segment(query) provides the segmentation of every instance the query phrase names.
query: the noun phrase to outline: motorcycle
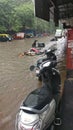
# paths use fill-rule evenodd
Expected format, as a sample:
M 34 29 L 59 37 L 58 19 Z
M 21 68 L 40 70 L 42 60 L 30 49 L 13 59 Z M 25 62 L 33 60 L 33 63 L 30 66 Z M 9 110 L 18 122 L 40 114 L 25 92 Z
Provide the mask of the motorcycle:
M 54 68 L 54 64 L 56 64 L 56 61 L 49 61 L 49 60 L 44 62 L 39 66 L 41 66 L 40 73 L 42 77 L 42 84 L 41 88 L 38 88 L 32 91 L 26 98 L 22 103 L 19 109 L 19 111 L 16 116 L 16 130 L 46 130 L 48 127 L 48 130 L 54 130 L 54 124 L 56 111 L 57 105 L 57 99 L 54 95 L 58 96 L 59 98 L 60 82 L 61 84 L 60 73 Z M 58 123 L 56 123 L 56 125 L 60 125 L 62 123 L 60 122 Z M 57 89 L 54 88 L 54 91 L 53 88 L 54 87 L 56 87 Z M 30 68 L 31 70 L 31 67 Z M 54 86 L 55 85 L 57 86 Z
M 42 43 L 36 42 L 39 40 L 34 40 L 33 45 L 32 43 L 32 47 L 37 48 L 44 48 L 45 47 L 45 43 L 41 42 Z
M 38 59 L 34 67 L 35 69 L 36 77 L 38 77 L 38 80 L 41 81 L 42 81 L 42 78 L 40 74 L 40 64 L 45 61 L 48 60 L 53 61 L 51 60 L 56 60 L 57 62 L 57 58 L 54 52 L 56 51 L 56 48 L 51 49 L 45 50 L 45 52 L 44 53 L 46 57 Z M 43 54 L 43 53 L 42 52 L 42 54 Z M 35 66 L 36 66 L 36 67 L 35 68 Z M 55 67 L 55 66 L 54 65 L 54 67 Z

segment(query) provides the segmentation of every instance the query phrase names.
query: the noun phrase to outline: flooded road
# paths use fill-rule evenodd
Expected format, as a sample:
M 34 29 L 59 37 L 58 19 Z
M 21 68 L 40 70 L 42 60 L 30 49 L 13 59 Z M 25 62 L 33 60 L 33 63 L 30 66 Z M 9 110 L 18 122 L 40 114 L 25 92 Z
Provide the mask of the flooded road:
M 15 130 L 15 117 L 20 105 L 23 100 L 24 99 L 25 99 L 28 94 L 29 93 L 36 88 L 40 87 L 41 85 L 41 84 L 37 79 L 35 75 L 35 72 L 30 72 L 29 68 L 30 66 L 30 65 L 34 64 L 39 57 L 40 56 L 27 56 L 19 57 L 19 53 L 21 53 L 31 48 L 31 46 L 34 40 L 34 38 L 32 38 L 30 39 L 18 40 L 10 42 L 6 42 L 1 43 L 0 41 L 0 130 Z M 58 54 L 57 54 L 59 58 L 62 61 L 58 66 L 60 70 L 62 79 L 62 87 L 63 89 L 63 85 L 65 78 L 66 71 L 65 66 L 65 59 L 64 50 L 61 56 L 57 51 Z M 47 45 L 48 44 L 51 37 L 41 37 L 43 38 L 38 38 L 38 40 L 39 42 L 43 42 Z

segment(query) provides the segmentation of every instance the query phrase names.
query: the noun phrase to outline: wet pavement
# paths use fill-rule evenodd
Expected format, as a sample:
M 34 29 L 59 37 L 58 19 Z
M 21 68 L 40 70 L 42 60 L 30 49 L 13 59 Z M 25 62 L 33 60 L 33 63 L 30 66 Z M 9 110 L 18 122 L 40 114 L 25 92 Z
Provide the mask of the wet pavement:
M 34 64 L 39 57 L 40 56 L 27 56 L 19 57 L 19 54 L 31 48 L 31 46 L 34 40 L 34 38 L 28 38 L 30 39 L 17 40 L 10 42 L 0 42 L 0 130 L 15 130 L 15 117 L 21 103 L 32 90 L 38 87 L 41 87 L 41 83 L 38 81 L 35 75 L 35 72 L 30 72 L 29 68 L 30 66 L 30 65 Z M 62 61 L 58 66 L 60 70 L 62 79 L 62 87 L 63 89 L 63 85 L 65 78 L 66 71 L 65 64 L 65 60 L 64 49 L 62 54 L 61 52 L 62 55 L 58 54 L 60 53 L 58 51 L 57 54 L 60 60 Z M 38 38 L 39 43 L 40 42 L 44 42 L 46 45 L 48 44 L 51 37 L 41 37 L 43 38 Z

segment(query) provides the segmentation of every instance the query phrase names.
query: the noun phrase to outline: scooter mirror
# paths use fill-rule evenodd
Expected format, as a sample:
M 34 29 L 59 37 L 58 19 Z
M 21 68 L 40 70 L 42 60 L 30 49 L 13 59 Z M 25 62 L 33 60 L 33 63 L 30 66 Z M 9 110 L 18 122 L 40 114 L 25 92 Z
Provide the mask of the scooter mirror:
M 31 71 L 33 71 L 35 67 L 34 65 L 31 65 L 30 68 Z

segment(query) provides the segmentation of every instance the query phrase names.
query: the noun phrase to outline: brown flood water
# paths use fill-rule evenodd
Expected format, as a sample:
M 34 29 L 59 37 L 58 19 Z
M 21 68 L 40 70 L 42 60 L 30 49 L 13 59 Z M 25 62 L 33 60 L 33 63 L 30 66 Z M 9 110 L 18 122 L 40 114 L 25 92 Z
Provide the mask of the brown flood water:
M 34 40 L 34 38 L 29 38 L 31 39 L 17 40 L 10 42 L 0 42 L 0 130 L 15 130 L 15 120 L 16 114 L 18 111 L 19 107 L 21 103 L 32 90 L 41 86 L 41 83 L 36 79 L 35 72 L 30 72 L 29 68 L 30 66 L 30 65 L 34 64 L 39 57 L 40 56 L 27 56 L 19 57 L 19 53 L 21 53 L 31 48 L 31 46 Z M 65 68 L 65 59 L 63 55 L 62 61 L 63 60 L 62 64 L 59 65 L 60 70 L 62 79 L 62 87 L 63 89 L 63 85 L 65 78 L 66 71 Z M 41 37 L 43 38 L 38 38 L 39 43 L 40 42 L 45 42 L 43 43 L 48 44 L 51 37 Z

